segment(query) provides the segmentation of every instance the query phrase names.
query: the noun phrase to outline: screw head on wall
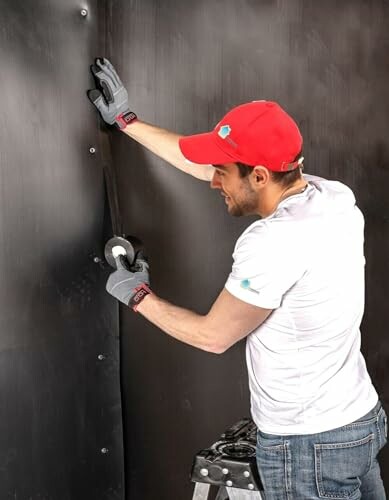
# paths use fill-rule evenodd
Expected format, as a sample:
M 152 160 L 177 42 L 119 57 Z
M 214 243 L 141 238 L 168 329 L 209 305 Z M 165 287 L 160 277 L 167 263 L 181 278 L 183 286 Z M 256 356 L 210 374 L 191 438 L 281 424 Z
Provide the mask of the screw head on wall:
M 82 17 L 86 17 L 88 14 L 88 13 L 87 9 L 81 9 L 80 13 Z

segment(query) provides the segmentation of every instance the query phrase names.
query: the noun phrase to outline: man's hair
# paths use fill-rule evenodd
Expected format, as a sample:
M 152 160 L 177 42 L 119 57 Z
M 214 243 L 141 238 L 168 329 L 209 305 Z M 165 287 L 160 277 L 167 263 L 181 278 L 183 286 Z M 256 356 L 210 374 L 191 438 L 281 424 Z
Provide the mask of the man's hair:
M 298 180 L 301 176 L 301 172 L 303 168 L 302 164 L 293 170 L 285 172 L 276 172 L 269 170 L 272 179 L 275 183 L 279 184 L 284 187 L 288 187 Z M 247 177 L 253 171 L 253 167 L 242 163 L 236 162 L 239 170 L 239 174 L 241 178 Z M 300 152 L 293 161 L 298 161 L 302 154 L 302 152 Z

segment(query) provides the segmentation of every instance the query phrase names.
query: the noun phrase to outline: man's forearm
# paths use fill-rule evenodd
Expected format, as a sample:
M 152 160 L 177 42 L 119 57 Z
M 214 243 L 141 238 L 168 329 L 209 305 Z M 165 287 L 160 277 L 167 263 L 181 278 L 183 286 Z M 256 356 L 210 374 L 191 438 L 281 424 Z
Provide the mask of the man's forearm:
M 214 168 L 210 165 L 199 165 L 188 162 L 182 154 L 178 143 L 181 136 L 172 132 L 138 120 L 136 120 L 127 126 L 123 131 L 127 135 L 145 147 L 149 150 L 175 167 L 201 180 L 210 181 L 214 172 Z
M 149 294 L 137 307 L 137 311 L 154 324 L 166 333 L 180 341 L 188 344 L 194 347 L 213 353 L 220 353 L 224 351 L 218 343 L 218 336 L 213 332 L 207 329 L 206 316 L 200 315 L 186 309 L 178 307 L 160 298 L 154 294 Z

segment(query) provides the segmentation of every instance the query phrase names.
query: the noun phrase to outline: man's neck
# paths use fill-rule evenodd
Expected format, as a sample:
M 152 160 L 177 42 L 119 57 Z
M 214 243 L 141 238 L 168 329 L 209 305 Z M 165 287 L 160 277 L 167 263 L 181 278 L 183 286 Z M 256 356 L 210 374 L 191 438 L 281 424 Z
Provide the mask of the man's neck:
M 260 214 L 262 218 L 267 217 L 275 212 L 280 203 L 287 198 L 302 193 L 306 188 L 308 184 L 306 180 L 302 177 L 292 185 L 287 187 L 282 187 L 273 191 L 269 193 L 268 202 L 263 204 L 263 209 Z

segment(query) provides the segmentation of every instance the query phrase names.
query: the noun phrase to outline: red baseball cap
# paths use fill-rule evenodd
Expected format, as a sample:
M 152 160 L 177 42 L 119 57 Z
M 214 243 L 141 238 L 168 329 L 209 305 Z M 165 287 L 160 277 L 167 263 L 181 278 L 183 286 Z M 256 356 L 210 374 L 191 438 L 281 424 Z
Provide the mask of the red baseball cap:
M 179 143 L 182 154 L 191 162 L 201 164 L 221 164 L 233 162 L 240 162 L 251 166 L 262 165 L 273 171 L 288 171 L 297 168 L 302 162 L 302 158 L 294 161 L 302 149 L 303 140 L 297 124 L 276 102 L 262 100 L 243 104 L 232 109 L 226 114 L 211 132 L 188 136 L 180 138 Z

